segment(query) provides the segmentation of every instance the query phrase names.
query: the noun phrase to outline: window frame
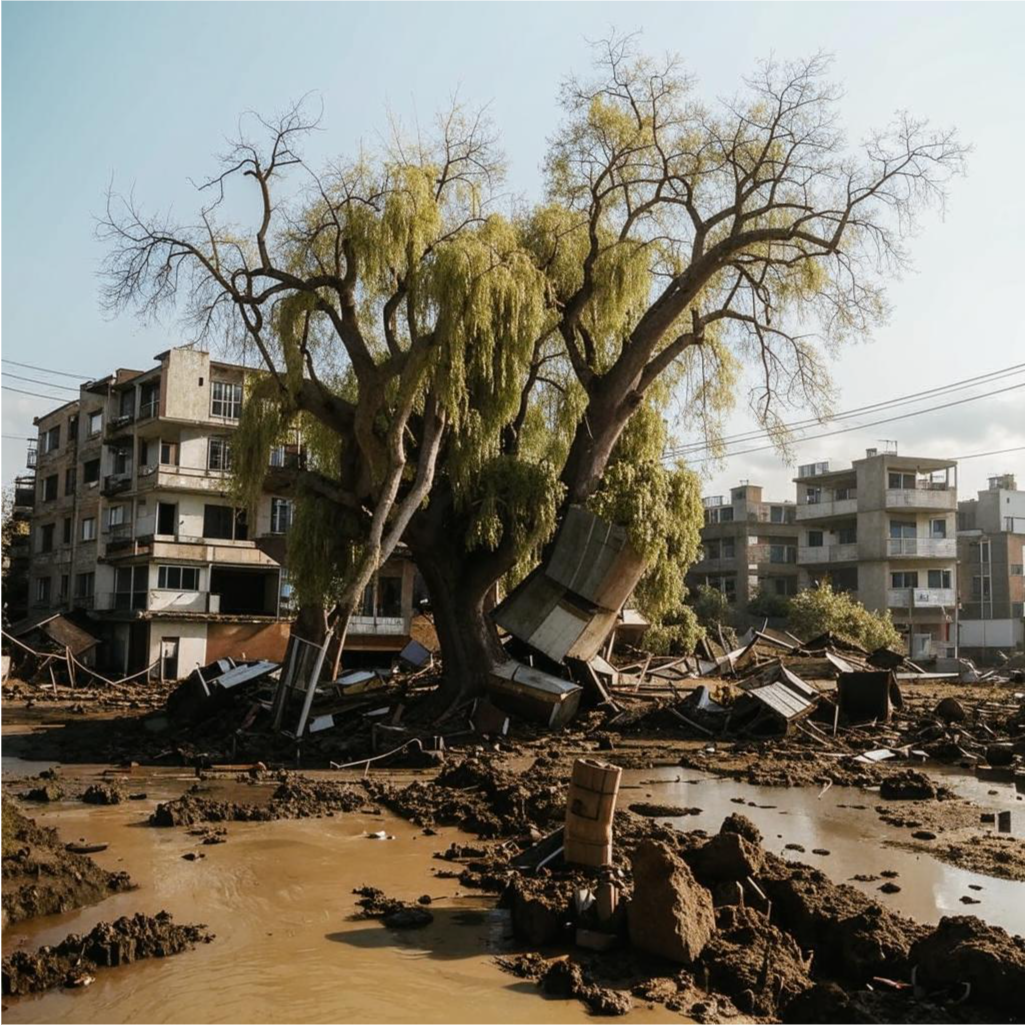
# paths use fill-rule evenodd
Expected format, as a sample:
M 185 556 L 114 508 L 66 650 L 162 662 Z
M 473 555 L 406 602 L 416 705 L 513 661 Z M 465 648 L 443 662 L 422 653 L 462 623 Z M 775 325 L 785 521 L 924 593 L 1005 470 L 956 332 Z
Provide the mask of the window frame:
M 176 564 L 160 564 L 158 568 L 158 578 L 157 589 L 191 593 L 200 591 L 200 567 L 187 566 Z M 195 586 L 186 586 L 186 573 L 190 580 L 194 580 Z M 176 578 L 177 584 L 172 578 Z
M 96 516 L 90 516 L 88 517 L 83 517 L 80 522 L 80 540 L 83 542 L 95 541 L 97 536 L 96 529 Z M 92 526 L 87 528 L 87 524 Z
M 230 382 L 213 380 L 211 384 L 211 397 L 210 414 L 212 418 L 236 421 L 240 419 L 243 399 L 243 385 Z

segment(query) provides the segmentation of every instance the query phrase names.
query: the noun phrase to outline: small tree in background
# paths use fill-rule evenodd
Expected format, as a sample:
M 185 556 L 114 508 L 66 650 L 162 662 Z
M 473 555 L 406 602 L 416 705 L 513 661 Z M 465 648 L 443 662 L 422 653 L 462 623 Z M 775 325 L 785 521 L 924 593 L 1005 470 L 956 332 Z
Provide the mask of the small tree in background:
M 807 639 L 828 631 L 838 635 L 870 651 L 883 647 L 901 651 L 904 647 L 903 640 L 894 625 L 888 610 L 881 613 L 871 611 L 847 593 L 834 591 L 830 583 L 826 582 L 816 589 L 803 591 L 790 600 L 790 629 L 800 637 Z

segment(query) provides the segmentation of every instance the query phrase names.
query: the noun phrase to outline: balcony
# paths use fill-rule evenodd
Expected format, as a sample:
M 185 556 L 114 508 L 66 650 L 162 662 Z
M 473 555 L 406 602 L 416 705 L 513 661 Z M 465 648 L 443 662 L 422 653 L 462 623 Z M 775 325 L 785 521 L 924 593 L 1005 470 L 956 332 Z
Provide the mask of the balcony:
M 798 522 L 825 519 L 835 517 L 854 517 L 857 513 L 858 501 L 856 497 L 851 498 L 799 504 L 796 508 L 796 517 Z
M 902 558 L 906 557 L 921 558 L 945 558 L 954 559 L 956 555 L 956 539 L 936 538 L 914 538 L 886 538 L 886 552 L 888 558 Z
M 700 559 L 692 568 L 696 571 L 702 572 L 719 571 L 726 569 L 734 570 L 736 559 L 735 555 L 728 555 L 730 556 L 704 558 Z
M 951 588 L 901 588 L 888 590 L 888 606 L 892 608 L 937 608 L 944 607 L 951 608 L 955 602 L 955 591 Z
M 220 610 L 220 594 L 196 591 L 181 591 L 162 589 L 151 589 L 139 591 L 109 592 L 97 594 L 94 607 L 98 610 L 123 612 L 142 611 L 173 613 L 206 613 L 217 614 Z
M 113 418 L 107 421 L 105 428 L 104 435 L 107 442 L 111 442 L 117 439 L 121 439 L 130 435 L 132 426 L 135 420 L 134 413 L 128 413 Z
M 115 495 L 126 491 L 130 489 L 132 485 L 132 472 L 125 472 L 112 474 L 105 477 L 101 490 L 101 494 L 105 497 L 111 497 Z
M 409 634 L 409 624 L 407 618 L 403 616 L 364 616 L 351 616 L 349 624 L 349 633 L 356 635 L 391 636 Z
M 887 509 L 914 509 L 952 511 L 956 509 L 957 499 L 956 491 L 944 485 L 939 485 L 929 488 L 901 489 L 886 489 L 885 502 Z
M 798 564 L 815 564 L 856 561 L 858 557 L 858 547 L 857 543 L 815 546 L 799 546 L 798 551 Z
M 150 396 L 145 396 L 140 406 L 138 417 L 138 421 L 150 420 L 159 415 L 159 393 Z
M 198 467 L 186 467 L 166 465 L 152 465 L 139 468 L 138 485 L 139 490 L 158 488 L 163 489 L 223 492 L 228 489 L 229 471 L 214 470 Z

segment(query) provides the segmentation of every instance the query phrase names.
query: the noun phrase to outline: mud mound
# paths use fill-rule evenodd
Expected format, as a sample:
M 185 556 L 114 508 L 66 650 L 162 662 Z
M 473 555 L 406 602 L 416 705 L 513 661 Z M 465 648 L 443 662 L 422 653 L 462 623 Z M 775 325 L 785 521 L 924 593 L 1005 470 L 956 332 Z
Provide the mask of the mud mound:
M 89 857 L 68 852 L 54 829 L 42 828 L 21 813 L 12 801 L 4 798 L 3 809 L 2 904 L 5 921 L 11 923 L 42 915 L 62 912 L 98 902 L 115 893 L 133 889 L 133 884 L 126 872 L 112 873 L 102 869 Z
M 356 903 L 362 909 L 355 917 L 363 919 L 378 919 L 389 928 L 404 929 L 421 928 L 433 922 L 434 915 L 421 904 L 415 904 L 388 897 L 379 888 L 364 886 L 353 890 L 360 898 Z
M 90 785 L 81 795 L 81 801 L 88 803 L 102 805 L 114 805 L 127 800 L 128 795 L 122 784 L 118 782 L 111 783 L 98 783 Z
M 1019 936 L 1011 936 L 1001 928 L 987 925 L 975 916 L 953 916 L 942 918 L 935 930 L 914 944 L 909 954 L 911 962 L 918 966 L 918 982 L 925 987 L 937 990 L 970 987 L 966 995 L 1011 1012 L 1020 1012 L 1025 991 L 1025 939 Z
M 806 959 L 794 939 L 771 924 L 764 914 L 754 909 L 740 906 L 727 906 L 717 910 L 717 931 L 710 939 L 701 956 L 701 962 L 707 969 L 709 979 L 714 988 L 729 995 L 737 1007 L 746 1014 L 773 1016 L 800 994 L 812 986 L 810 975 L 810 958 Z
M 366 793 L 361 787 L 330 781 L 316 781 L 300 776 L 285 777 L 272 794 L 268 803 L 264 805 L 224 801 L 204 797 L 198 787 L 194 786 L 180 798 L 159 804 L 150 817 L 150 824 L 157 827 L 189 826 L 205 822 L 247 821 L 271 821 L 279 819 L 300 819 L 353 811 L 366 804 Z
M 558 777 L 550 766 L 539 761 L 524 774 L 516 774 L 499 769 L 489 760 L 473 757 L 446 768 L 432 782 L 417 781 L 404 788 L 374 781 L 367 783 L 367 790 L 373 798 L 401 816 L 421 826 L 454 825 L 483 838 L 521 835 L 533 829 L 546 830 L 563 822 L 565 813 L 565 779 Z
M 880 787 L 880 795 L 886 800 L 929 800 L 944 799 L 954 795 L 948 788 L 936 784 L 927 774 L 911 769 L 905 769 L 891 775 L 884 779 Z
M 629 810 L 639 815 L 647 817 L 678 817 L 701 814 L 702 809 L 674 805 L 643 802 L 638 802 L 629 805 Z
M 762 833 L 754 823 L 746 816 L 740 813 L 732 813 L 725 818 L 720 828 L 720 833 L 735 833 L 754 844 L 761 845 L 763 838 Z
M 100 923 L 87 935 L 70 934 L 58 945 L 51 947 L 44 946 L 34 953 L 19 951 L 3 959 L 2 984 L 3 995 L 17 995 L 43 991 L 59 986 L 87 985 L 91 973 L 101 968 L 115 967 L 146 958 L 170 956 L 191 948 L 197 941 L 210 942 L 213 938 L 202 925 L 175 925 L 167 912 L 160 912 L 155 918 L 140 914 L 120 918 L 112 923 Z

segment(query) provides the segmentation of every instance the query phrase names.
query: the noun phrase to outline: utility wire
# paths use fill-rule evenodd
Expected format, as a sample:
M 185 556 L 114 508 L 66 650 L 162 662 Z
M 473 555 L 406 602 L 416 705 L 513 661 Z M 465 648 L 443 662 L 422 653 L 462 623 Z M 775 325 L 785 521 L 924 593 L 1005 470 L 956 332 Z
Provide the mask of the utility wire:
M 958 391 L 982 383 L 992 383 L 1025 371 L 1024 363 L 986 374 L 915 393 L 844 411 L 824 421 L 818 418 L 811 418 L 782 425 L 788 431 L 816 425 L 827 426 L 831 422 L 843 421 L 857 415 L 882 410 L 889 407 L 900 406 L 919 399 Z M 771 436 L 769 431 L 760 429 L 727 436 L 721 439 L 726 445 L 750 442 Z M 679 445 L 668 451 L 666 455 L 680 455 L 710 449 L 710 445 L 702 441 Z
M 1003 454 L 1025 450 L 1025 445 L 998 450 L 992 450 L 987 452 L 975 453 L 967 455 L 951 457 L 958 461 L 964 461 L 970 459 Z
M 45 386 L 56 389 L 66 390 L 78 394 L 80 389 L 53 383 L 40 379 L 19 375 L 8 371 L 4 371 L 2 376 L 5 378 L 13 378 L 18 380 Z
M 928 413 L 958 406 L 1025 387 L 1025 382 L 979 395 L 972 396 L 928 408 L 830 431 L 795 440 L 793 444 L 797 445 L 892 422 L 908 419 Z M 705 462 L 774 449 L 775 445 L 771 444 L 728 453 L 721 457 L 713 455 L 702 457 L 692 461 L 696 462 Z
M 53 402 L 65 405 L 75 400 L 58 396 L 54 396 L 4 385 L 0 385 L 3 390 L 5 390 L 39 398 L 46 399 Z
M 90 375 L 82 375 L 61 371 L 20 362 L 5 358 L 0 358 L 0 362 L 13 364 L 12 365 L 45 373 L 50 373 L 75 379 L 81 382 L 87 382 L 93 379 Z

